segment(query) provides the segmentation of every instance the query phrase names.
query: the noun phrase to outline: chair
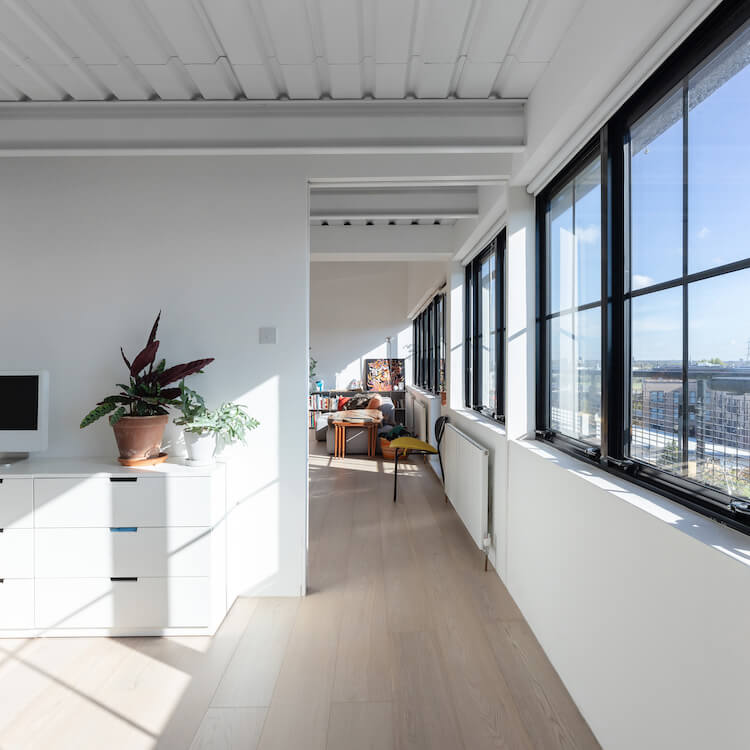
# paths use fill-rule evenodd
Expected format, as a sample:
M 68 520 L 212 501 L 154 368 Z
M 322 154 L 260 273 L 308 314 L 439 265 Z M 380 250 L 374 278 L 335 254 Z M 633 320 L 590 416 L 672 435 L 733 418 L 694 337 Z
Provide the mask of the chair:
M 390 447 L 395 449 L 394 462 L 394 487 L 393 502 L 395 503 L 397 499 L 397 489 L 398 467 L 399 454 L 402 450 L 405 457 L 409 451 L 410 452 L 422 455 L 435 454 L 439 451 L 428 443 L 413 437 L 400 437 L 390 442 Z

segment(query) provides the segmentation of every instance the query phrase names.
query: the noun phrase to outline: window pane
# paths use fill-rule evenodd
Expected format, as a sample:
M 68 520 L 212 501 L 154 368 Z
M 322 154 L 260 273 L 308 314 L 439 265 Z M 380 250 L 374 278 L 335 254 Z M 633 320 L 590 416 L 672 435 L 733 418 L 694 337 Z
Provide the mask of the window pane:
M 688 264 L 691 273 L 750 257 L 750 180 L 750 143 L 748 139 L 748 124 L 750 120 L 750 27 L 746 27 L 737 37 L 695 75 L 691 76 L 688 86 L 688 171 L 689 189 Z
M 631 357 L 631 405 L 630 456 L 677 474 L 684 474 L 682 455 L 682 434 L 680 414 L 683 387 L 682 368 L 682 287 L 678 287 L 634 298 L 631 304 L 631 326 L 632 334 Z
M 548 337 L 550 348 L 550 428 L 558 432 L 594 444 L 600 444 L 601 428 L 601 313 L 599 306 L 583 311 L 565 314 L 548 321 Z
M 575 197 L 575 288 L 573 294 L 574 305 L 582 305 L 601 300 L 601 176 L 600 160 L 597 158 L 574 179 Z
M 630 230 L 631 252 L 630 284 L 632 289 L 645 288 L 653 284 L 679 277 L 682 273 L 683 243 L 683 146 L 682 91 L 678 90 L 637 122 L 630 130 Z
M 601 295 L 601 189 L 600 162 L 598 157 L 590 163 L 567 185 L 551 199 L 548 215 L 548 265 L 549 266 L 547 312 L 551 313 L 598 301 Z
M 551 313 L 570 308 L 572 303 L 573 235 L 573 186 L 572 181 L 551 199 L 547 220 L 548 256 L 547 312 Z
M 464 310 L 466 318 L 466 339 L 464 351 L 464 357 L 465 379 L 464 383 L 465 391 L 465 404 L 470 408 L 473 404 L 473 395 L 472 391 L 473 377 L 473 338 L 474 334 L 473 319 L 473 279 L 471 271 L 471 265 L 466 266 Z
M 491 253 L 481 264 L 480 270 L 481 306 L 481 317 L 482 331 L 480 351 L 481 391 L 481 406 L 494 408 L 495 400 L 495 338 L 493 334 L 496 327 L 495 316 L 495 254 Z
M 750 363 L 747 359 L 750 331 L 750 310 L 746 301 L 750 283 L 750 269 L 693 283 L 689 287 L 689 384 L 690 388 L 688 473 L 691 478 L 735 496 L 750 497 Z

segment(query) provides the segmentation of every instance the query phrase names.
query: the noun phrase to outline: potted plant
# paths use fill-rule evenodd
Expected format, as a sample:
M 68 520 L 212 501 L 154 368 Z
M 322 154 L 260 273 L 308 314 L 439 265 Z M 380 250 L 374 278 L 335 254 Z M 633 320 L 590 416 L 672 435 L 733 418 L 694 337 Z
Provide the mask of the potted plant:
M 186 447 L 188 455 L 187 460 L 196 465 L 203 465 L 213 463 L 218 440 L 221 439 L 224 444 L 230 444 L 236 442 L 245 442 L 247 432 L 259 426 L 259 422 L 248 414 L 245 406 L 225 401 L 215 410 L 207 409 L 204 399 L 196 392 L 188 388 L 182 382 L 179 388 L 180 392 L 179 407 L 183 415 L 174 422 L 183 427 Z
M 315 392 L 316 388 L 314 381 L 316 374 L 317 361 L 310 352 L 309 357 L 309 384 L 310 392 L 313 393 Z
M 130 363 L 121 347 L 121 354 L 129 373 L 129 383 L 117 383 L 120 393 L 105 397 L 82 421 L 79 427 L 84 428 L 108 414 L 115 436 L 119 451 L 120 461 L 134 462 L 146 460 L 159 456 L 165 427 L 168 421 L 168 406 L 179 405 L 180 387 L 166 387 L 202 370 L 212 362 L 213 358 L 200 359 L 167 368 L 164 358 L 156 362 L 156 357 L 160 343 L 156 338 L 161 313 L 159 313 L 143 350 Z

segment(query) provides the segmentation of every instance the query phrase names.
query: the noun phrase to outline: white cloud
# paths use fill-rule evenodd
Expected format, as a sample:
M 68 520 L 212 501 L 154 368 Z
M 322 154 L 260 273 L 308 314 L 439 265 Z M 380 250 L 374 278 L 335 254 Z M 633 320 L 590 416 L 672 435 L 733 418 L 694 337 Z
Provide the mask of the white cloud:
M 651 277 L 646 275 L 634 274 L 632 277 L 633 287 L 638 289 L 646 287 L 651 285 L 654 283 L 654 279 Z
M 590 225 L 576 231 L 576 237 L 580 243 L 598 243 L 600 240 L 600 227 L 596 225 Z
M 710 229 L 708 227 L 704 226 L 697 232 L 697 237 L 702 240 L 707 238 L 708 237 L 710 233 Z

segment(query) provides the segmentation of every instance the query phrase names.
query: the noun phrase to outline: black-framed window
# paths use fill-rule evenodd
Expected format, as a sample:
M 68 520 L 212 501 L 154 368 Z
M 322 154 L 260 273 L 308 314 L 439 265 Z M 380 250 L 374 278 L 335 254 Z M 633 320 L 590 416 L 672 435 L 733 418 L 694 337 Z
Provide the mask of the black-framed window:
M 596 138 L 542 191 L 537 200 L 538 269 L 537 302 L 537 436 L 599 461 L 605 467 L 744 531 L 750 531 L 750 309 L 745 301 L 750 290 L 750 52 L 750 0 L 725 0 L 602 129 Z M 586 221 L 578 221 L 579 182 L 589 198 Z M 598 421 L 594 382 L 599 377 Z M 584 176 L 598 173 L 598 187 Z
M 418 316 L 413 320 L 413 329 L 415 369 L 414 384 L 419 387 L 436 394 L 445 391 L 445 303 L 444 294 L 437 294 Z
M 505 261 L 506 233 L 504 228 L 493 241 L 466 266 L 465 295 L 465 405 L 499 421 L 504 421 L 505 299 Z
M 540 310 L 543 346 L 545 350 L 544 392 L 540 395 L 544 403 L 545 420 L 549 429 L 586 449 L 590 446 L 599 446 L 601 441 L 602 342 L 601 335 L 602 296 L 601 281 L 601 156 L 598 142 L 592 144 L 548 187 L 543 216 L 545 244 L 540 266 L 545 281 Z

